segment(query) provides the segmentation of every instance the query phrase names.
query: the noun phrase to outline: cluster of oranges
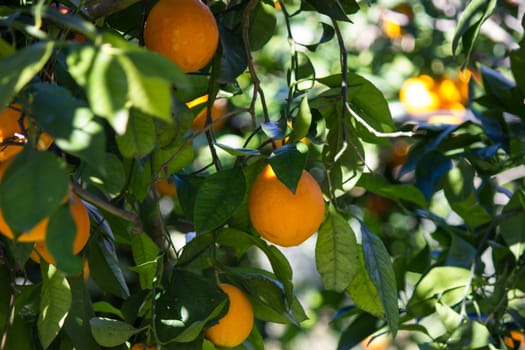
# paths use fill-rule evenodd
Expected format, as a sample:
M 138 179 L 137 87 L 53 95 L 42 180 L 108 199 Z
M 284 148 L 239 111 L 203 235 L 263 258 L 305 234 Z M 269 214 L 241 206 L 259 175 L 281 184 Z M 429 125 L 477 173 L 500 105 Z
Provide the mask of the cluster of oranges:
M 269 242 L 283 246 L 299 245 L 316 232 L 324 218 L 325 204 L 320 187 L 316 181 L 307 171 L 303 171 L 294 194 L 279 180 L 270 165 L 267 165 L 254 181 L 249 196 L 249 216 L 256 231 Z M 161 0 L 153 6 L 147 17 L 144 32 L 144 40 L 147 48 L 157 52 L 171 60 L 184 72 L 192 72 L 204 68 L 214 56 L 219 40 L 219 35 L 216 20 L 209 8 L 200 0 Z M 221 284 L 220 287 L 229 298 L 229 308 L 227 314 L 215 325 L 205 330 L 205 337 L 219 347 L 233 347 L 242 343 L 249 335 L 253 326 L 253 311 L 250 302 L 241 290 L 229 284 Z M 223 122 L 217 119 L 225 113 L 225 101 L 219 99 L 214 102 L 211 114 L 214 129 L 220 128 Z M 170 196 L 176 196 L 176 187 L 165 179 L 156 183 L 159 193 Z M 204 128 L 208 109 L 204 108 L 194 118 L 192 128 L 200 130 Z M 208 96 L 206 95 L 187 103 L 188 108 L 195 108 L 207 102 Z M 133 350 L 144 349 L 145 345 L 141 343 L 134 346 Z
M 27 142 L 26 136 L 26 130 L 30 121 L 26 116 L 25 118 L 20 110 L 20 106 L 11 106 L 0 112 L 0 183 L 4 174 L 16 156 L 20 153 Z M 90 223 L 87 209 L 83 203 L 71 189 L 63 202 L 67 203 L 76 226 L 76 235 L 73 248 L 73 253 L 78 254 L 84 247 L 88 241 L 90 229 Z M 31 256 L 35 261 L 39 262 L 41 258 L 51 264 L 55 264 L 55 260 L 48 250 L 45 241 L 49 218 L 44 218 L 31 229 L 18 235 L 17 241 L 22 242 L 36 242 Z M 0 209 L 0 233 L 6 237 L 13 240 L 15 239 L 15 234 L 5 220 Z M 46 150 L 54 140 L 48 134 L 41 133 L 35 146 L 39 150 Z
M 435 116 L 450 116 L 450 121 L 457 123 L 461 122 L 462 117 L 465 111 L 465 106 L 468 100 L 468 83 L 471 75 L 468 71 L 464 73 L 460 72 L 457 78 L 453 79 L 448 77 L 444 77 L 440 79 L 435 79 L 429 75 L 423 74 L 406 80 L 401 87 L 399 96 L 400 100 L 408 114 L 417 117 L 426 117 L 430 114 L 435 114 L 434 119 L 440 119 Z M 441 113 L 436 112 L 441 111 Z

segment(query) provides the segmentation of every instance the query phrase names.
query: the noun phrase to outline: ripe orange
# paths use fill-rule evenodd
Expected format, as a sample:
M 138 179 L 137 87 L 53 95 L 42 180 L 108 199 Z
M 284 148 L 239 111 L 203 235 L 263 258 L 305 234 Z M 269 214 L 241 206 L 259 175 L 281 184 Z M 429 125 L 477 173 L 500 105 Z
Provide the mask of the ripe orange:
M 373 339 L 372 340 L 370 336 L 365 339 L 361 342 L 361 346 L 365 349 L 370 350 L 384 350 L 388 348 L 390 342 L 390 338 L 387 334 L 383 334 L 378 336 Z
M 147 346 L 143 343 L 137 343 L 133 345 L 130 350 L 156 350 L 158 349 L 156 345 L 149 345 Z
M 167 196 L 173 197 L 177 196 L 177 192 L 176 187 L 174 183 L 170 182 L 169 183 L 167 179 L 160 179 L 156 184 L 157 191 L 162 195 Z
M 299 245 L 316 232 L 324 218 L 325 204 L 320 187 L 316 181 L 307 171 L 303 171 L 294 194 L 279 180 L 270 165 L 267 165 L 254 181 L 249 196 L 249 214 L 253 227 L 268 241 L 285 247 Z
M 435 83 L 432 77 L 425 75 L 421 75 L 417 77 L 407 79 L 402 85 L 400 92 L 400 100 L 408 113 L 413 114 L 423 114 L 436 109 L 439 107 L 439 96 L 433 91 Z
M 22 151 L 22 147 L 26 143 L 25 132 L 21 126 L 20 121 L 21 113 L 19 110 L 21 106 L 14 105 L 8 108 L 7 108 L 0 112 L 0 144 L 10 142 L 10 145 L 0 145 L 0 162 L 2 162 L 13 157 Z M 37 143 L 37 149 L 42 150 L 46 149 L 52 144 L 53 140 L 50 136 L 42 132 Z M 24 118 L 24 128 L 28 128 L 28 122 L 27 118 Z
M 86 207 L 77 195 L 71 192 L 69 199 L 69 207 L 76 226 L 76 236 L 73 245 L 73 253 L 77 254 L 84 248 L 88 241 L 90 233 L 90 224 L 88 212 Z M 31 258 L 39 263 L 41 257 L 47 262 L 51 264 L 56 264 L 55 260 L 47 249 L 45 239 L 36 242 L 34 250 L 37 254 L 32 254 Z
M 225 114 L 226 110 L 227 102 L 225 99 L 219 99 L 214 101 L 212 108 L 211 117 L 213 124 L 212 129 L 215 131 L 221 128 L 225 123 L 227 119 L 223 119 L 216 121 L 220 117 Z M 207 108 L 205 108 L 199 112 L 192 122 L 192 126 L 194 129 L 201 130 L 205 127 L 206 123 L 207 113 Z
M 518 345 L 520 350 L 521 350 L 525 349 L 525 334 L 520 331 L 516 330 L 511 330 L 510 332 L 510 336 L 505 336 L 503 340 L 506 345 L 510 348 L 515 348 L 516 345 Z
M 146 47 L 163 55 L 171 60 L 179 66 L 183 72 L 191 72 L 201 69 L 210 62 L 217 48 L 219 40 L 218 26 L 212 12 L 201 0 L 160 0 L 152 8 L 147 18 L 144 30 L 144 39 Z
M 217 346 L 222 347 L 234 347 L 239 345 L 244 342 L 251 332 L 254 322 L 254 317 L 252 305 L 244 293 L 236 287 L 229 284 L 223 283 L 218 286 L 229 297 L 229 308 L 225 316 L 221 318 L 217 324 L 205 330 L 204 336 Z

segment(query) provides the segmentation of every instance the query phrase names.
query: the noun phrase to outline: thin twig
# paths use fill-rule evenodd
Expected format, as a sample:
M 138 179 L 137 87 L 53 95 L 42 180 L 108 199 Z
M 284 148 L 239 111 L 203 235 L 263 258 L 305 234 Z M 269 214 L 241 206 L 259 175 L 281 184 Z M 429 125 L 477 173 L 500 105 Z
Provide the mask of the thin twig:
M 265 122 L 270 122 L 265 96 L 259 79 L 257 75 L 250 49 L 249 38 L 249 33 L 250 17 L 252 12 L 258 4 L 259 0 L 250 0 L 245 8 L 242 20 L 242 34 L 245 51 L 248 63 L 248 68 L 253 84 L 254 89 L 249 109 L 252 120 L 253 126 L 256 127 L 255 104 L 259 95 L 263 112 L 263 117 Z
M 207 125 L 202 129 L 196 132 L 187 138 L 185 142 L 173 153 L 169 159 L 162 164 L 161 169 L 166 169 L 169 165 L 169 163 L 173 161 L 186 147 L 190 146 L 197 137 L 204 133 L 211 128 L 217 123 L 218 123 L 224 119 L 228 118 L 233 115 L 241 113 L 250 113 L 250 109 L 244 108 L 242 109 L 237 109 L 226 113 L 214 120 L 211 124 Z
M 81 197 L 87 201 L 100 208 L 110 213 L 123 219 L 133 223 L 135 227 L 135 231 L 142 232 L 142 223 L 139 217 L 133 213 L 116 207 L 115 206 L 85 190 L 78 184 L 74 183 L 73 186 L 74 191 Z
M 416 135 L 416 133 L 411 131 L 383 132 L 377 131 L 355 112 L 347 102 L 345 105 L 348 112 L 354 117 L 356 121 L 367 129 L 371 133 L 375 136 L 381 138 L 387 138 L 408 137 L 412 137 Z

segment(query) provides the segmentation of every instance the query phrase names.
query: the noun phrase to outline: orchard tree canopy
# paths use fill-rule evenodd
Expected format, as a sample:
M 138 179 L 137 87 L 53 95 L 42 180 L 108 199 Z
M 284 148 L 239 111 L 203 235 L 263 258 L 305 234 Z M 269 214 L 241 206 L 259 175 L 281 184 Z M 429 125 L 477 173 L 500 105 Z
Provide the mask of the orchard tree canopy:
M 7 0 L 0 2 L 0 318 L 0 350 L 195 349 L 525 349 L 525 2 L 517 0 L 369 0 Z

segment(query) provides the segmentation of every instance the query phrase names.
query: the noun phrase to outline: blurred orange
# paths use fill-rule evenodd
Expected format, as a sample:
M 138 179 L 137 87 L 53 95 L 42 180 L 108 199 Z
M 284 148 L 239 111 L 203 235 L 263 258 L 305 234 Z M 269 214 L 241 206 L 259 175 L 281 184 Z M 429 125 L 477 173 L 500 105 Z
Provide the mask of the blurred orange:
M 382 29 L 386 36 L 391 39 L 397 39 L 403 36 L 406 32 L 403 27 L 410 23 L 412 20 L 414 15 L 411 5 L 403 3 L 396 6 L 390 10 L 386 10 L 382 18 Z
M 420 75 L 420 76 L 407 79 L 402 85 L 400 91 L 400 100 L 406 110 L 410 114 L 415 114 L 415 115 L 428 113 L 430 111 L 438 109 L 439 105 L 439 98 L 438 93 L 434 92 L 435 82 L 431 76 L 427 75 Z
M 427 123 L 432 124 L 444 124 L 457 125 L 462 123 L 464 119 L 460 116 L 456 114 L 435 114 L 437 115 L 432 115 L 427 121 Z
M 166 179 L 160 179 L 160 180 L 156 182 L 156 186 L 157 190 L 161 195 L 173 197 L 177 196 L 177 192 L 175 184 L 172 182 L 170 182 Z
M 227 99 L 216 99 L 213 104 L 211 113 L 211 117 L 213 124 L 212 130 L 216 131 L 222 127 L 225 123 L 227 119 L 222 119 L 217 121 L 222 115 L 226 113 L 227 109 Z M 204 107 L 195 117 L 192 122 L 192 126 L 194 129 L 201 130 L 205 127 L 206 123 L 207 113 L 207 107 Z M 188 108 L 193 108 L 202 104 L 207 103 L 208 99 L 208 95 L 204 95 L 186 103 Z
M 370 336 L 364 339 L 361 343 L 361 345 L 363 349 L 372 350 L 386 350 L 388 347 L 391 341 L 390 336 L 387 334 L 380 334 L 382 335 L 374 336 Z

